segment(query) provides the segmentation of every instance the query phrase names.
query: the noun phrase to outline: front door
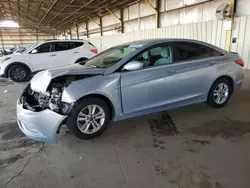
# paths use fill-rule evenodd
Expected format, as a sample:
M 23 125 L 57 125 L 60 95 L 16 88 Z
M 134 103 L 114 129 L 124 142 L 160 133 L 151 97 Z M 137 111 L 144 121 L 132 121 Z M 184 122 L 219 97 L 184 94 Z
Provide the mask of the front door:
M 167 102 L 173 100 L 174 98 L 173 94 L 175 93 L 177 89 L 173 84 L 175 82 L 174 77 L 173 60 L 172 51 L 172 47 L 166 44 L 159 46 L 153 47 L 145 51 L 137 56 L 131 61 L 135 60 L 143 62 L 144 68 L 140 70 L 135 71 L 121 72 L 121 86 L 122 102 L 123 110 L 124 114 L 127 114 L 141 111 L 165 106 Z
M 33 70 L 36 71 L 44 70 L 52 68 L 57 66 L 56 64 L 57 58 L 58 58 L 56 53 L 54 49 L 54 44 L 50 42 L 47 43 L 43 44 L 42 44 L 36 48 L 37 52 L 35 53 L 30 52 L 30 62 L 31 62 L 33 66 Z

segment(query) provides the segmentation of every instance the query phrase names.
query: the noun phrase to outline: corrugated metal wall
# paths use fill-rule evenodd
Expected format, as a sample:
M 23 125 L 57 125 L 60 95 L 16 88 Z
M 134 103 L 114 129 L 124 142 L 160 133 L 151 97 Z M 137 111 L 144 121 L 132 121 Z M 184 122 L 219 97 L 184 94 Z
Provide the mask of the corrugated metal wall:
M 245 62 L 245 67 L 248 69 L 250 69 L 250 34 L 249 36 L 250 30 L 250 16 L 245 16 L 241 17 L 237 17 L 235 20 L 234 26 L 232 34 L 232 38 L 234 38 L 236 39 L 236 43 L 232 43 L 231 47 L 231 51 L 233 51 L 238 52 Z
M 146 30 L 126 33 L 122 34 L 118 34 L 110 36 L 106 36 L 94 38 L 90 38 L 91 42 L 96 45 L 99 50 L 103 50 L 108 48 L 114 45 L 120 44 L 123 42 L 127 42 L 135 40 L 155 38 L 185 38 L 201 40 L 215 45 L 225 49 L 226 39 L 226 32 L 223 28 L 223 22 L 218 20 L 211 21 L 198 23 L 179 25 L 170 26 L 163 28 Z
M 218 6 L 222 3 L 228 3 L 230 0 L 160 0 L 160 27 L 165 27 L 171 25 L 185 24 L 203 22 L 205 21 L 216 20 L 215 11 Z M 124 33 L 151 29 L 155 28 L 155 13 L 153 9 L 143 0 L 135 4 L 130 5 L 123 9 L 124 29 Z M 120 21 L 114 16 L 110 14 L 102 16 L 103 36 L 112 35 L 120 32 Z M 89 32 L 89 37 L 95 37 L 100 36 L 100 29 L 98 24 L 100 23 L 100 18 L 93 18 L 87 21 L 88 28 Z M 118 10 L 114 12 L 116 16 L 120 17 L 121 12 L 122 11 Z M 154 7 L 156 4 L 156 0 L 149 0 Z M 75 25 L 72 28 L 72 34 L 75 38 Z M 86 25 L 86 23 L 81 23 L 81 25 Z M 80 36 L 85 33 L 79 33 Z
M 156 30 L 155 13 L 153 9 L 143 0 L 136 3 L 128 6 L 123 9 L 124 29 L 124 34 L 120 33 L 119 26 L 119 20 L 111 14 L 106 15 L 101 18 L 103 23 L 103 37 L 100 36 L 100 29 L 98 23 L 100 23 L 100 18 L 93 18 L 86 23 L 80 24 L 79 29 L 80 38 L 86 38 L 86 28 L 88 28 L 89 40 L 96 45 L 99 51 L 103 50 L 115 45 L 130 41 L 151 38 L 187 38 L 201 40 L 213 44 L 222 48 L 225 48 L 226 44 L 226 31 L 223 26 L 223 21 L 218 21 L 215 15 L 216 9 L 220 4 L 229 2 L 229 0 L 160 0 L 160 28 Z M 236 17 L 233 32 L 232 31 L 233 38 L 237 38 L 237 42 L 232 44 L 231 51 L 237 51 L 243 58 L 245 60 L 246 68 L 250 69 L 250 40 L 247 35 L 250 31 L 250 15 L 249 11 L 250 4 L 250 0 L 237 0 L 236 7 Z M 72 31 L 72 35 L 74 39 L 76 36 L 75 28 L 73 26 Z M 156 0 L 149 0 L 154 7 L 156 4 Z M 117 10 L 115 13 L 120 18 L 121 11 Z
M 163 28 L 146 30 L 126 33 L 122 34 L 118 34 L 107 36 L 90 38 L 89 40 L 101 51 L 110 47 L 116 45 L 126 42 L 143 39 L 158 38 L 184 38 L 195 39 L 207 42 L 225 49 L 226 43 L 226 32 L 223 28 L 223 21 L 217 20 L 212 21 L 197 23 L 178 25 L 174 25 Z M 250 33 L 250 16 L 246 17 L 239 17 L 235 19 L 235 27 L 233 31 L 233 37 L 237 37 L 237 42 L 232 44 L 231 51 L 236 51 L 241 55 L 244 60 L 246 65 L 245 68 L 250 69 L 250 39 L 248 34 Z
M 230 0 L 161 0 L 160 3 L 160 27 L 166 27 L 170 25 L 186 24 L 204 22 L 213 20 L 217 19 L 215 15 L 216 8 L 223 3 L 228 3 Z M 128 7 L 124 9 L 124 32 L 130 32 L 156 28 L 155 27 L 155 17 L 153 9 L 149 5 L 143 1 L 139 1 L 141 2 Z M 151 2 L 155 7 L 155 0 L 151 0 Z

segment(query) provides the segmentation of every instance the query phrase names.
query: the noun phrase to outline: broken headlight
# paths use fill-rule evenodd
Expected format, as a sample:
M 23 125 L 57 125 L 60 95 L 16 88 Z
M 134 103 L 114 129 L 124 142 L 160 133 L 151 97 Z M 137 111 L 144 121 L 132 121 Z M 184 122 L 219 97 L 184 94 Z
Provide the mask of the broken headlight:
M 53 87 L 50 94 L 50 98 L 48 104 L 48 105 L 50 109 L 56 112 L 59 112 L 60 108 L 61 97 L 62 93 L 62 88 L 58 87 Z
M 73 109 L 74 103 L 66 103 L 61 101 L 62 94 L 65 88 L 72 82 L 76 80 L 83 79 L 87 77 L 86 75 L 75 75 L 71 76 L 64 76 L 53 79 L 47 90 L 47 95 L 33 91 L 30 87 L 30 85 L 25 89 L 20 99 L 20 102 L 23 103 L 24 108 L 34 111 L 41 111 L 45 109 L 49 109 L 60 114 L 65 115 L 69 114 L 72 109 Z

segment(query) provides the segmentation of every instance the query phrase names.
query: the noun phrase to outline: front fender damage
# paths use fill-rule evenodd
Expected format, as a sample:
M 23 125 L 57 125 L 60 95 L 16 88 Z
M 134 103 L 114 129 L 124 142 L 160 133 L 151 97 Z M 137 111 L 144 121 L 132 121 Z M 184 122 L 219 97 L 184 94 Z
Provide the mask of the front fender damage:
M 42 92 L 38 92 L 33 90 L 32 87 L 28 86 L 25 90 L 21 98 L 23 100 L 23 104 L 24 108 L 28 109 L 34 112 L 37 112 L 42 111 L 46 109 L 49 109 L 53 111 L 62 115 L 67 115 L 70 113 L 74 106 L 75 102 L 70 103 L 64 102 L 62 100 L 62 95 L 65 89 L 73 82 L 78 80 L 85 79 L 95 75 L 66 75 L 64 76 L 63 76 L 52 79 L 49 85 L 46 90 L 46 93 Z
M 17 103 L 17 114 L 18 124 L 23 133 L 30 138 L 40 141 L 50 143 L 56 143 L 56 133 L 59 133 L 61 127 L 66 121 L 67 117 L 73 108 L 75 104 L 74 102 L 70 103 L 62 102 L 61 100 L 62 94 L 65 89 L 68 85 L 77 80 L 84 79 L 87 77 L 84 75 L 79 75 L 75 76 L 69 75 L 71 76 L 63 76 L 52 79 L 46 91 L 46 94 L 32 90 L 30 83 L 26 86 L 20 98 Z

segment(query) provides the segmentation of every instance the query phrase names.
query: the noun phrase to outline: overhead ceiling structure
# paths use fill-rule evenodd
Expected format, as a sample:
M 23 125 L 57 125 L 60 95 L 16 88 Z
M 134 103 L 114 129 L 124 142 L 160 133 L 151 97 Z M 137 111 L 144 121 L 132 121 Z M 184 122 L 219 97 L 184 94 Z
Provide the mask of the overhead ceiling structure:
M 22 26 L 30 29 L 48 33 L 55 34 L 71 27 L 72 25 L 86 21 L 87 21 L 91 18 L 94 18 L 98 16 L 102 16 L 108 13 L 108 9 L 113 11 L 124 7 L 130 4 L 135 2 L 135 0 L 0 0 L 0 20 L 13 20 L 17 22 Z

